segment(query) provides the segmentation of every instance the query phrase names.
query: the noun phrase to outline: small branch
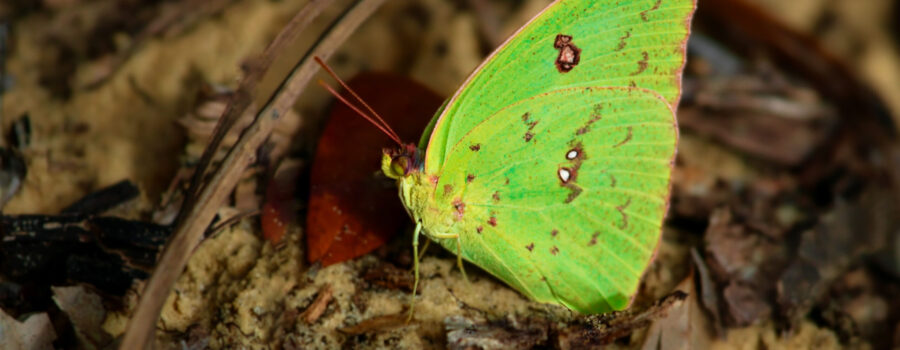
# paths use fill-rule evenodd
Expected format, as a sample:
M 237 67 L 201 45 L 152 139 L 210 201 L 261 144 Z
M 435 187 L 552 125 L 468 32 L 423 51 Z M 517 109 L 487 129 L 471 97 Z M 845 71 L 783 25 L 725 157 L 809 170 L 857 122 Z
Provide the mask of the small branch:
M 63 209 L 60 213 L 67 214 L 100 214 L 114 207 L 139 196 L 141 192 L 136 185 L 128 180 L 123 180 L 117 183 L 101 189 L 87 195 L 81 199 Z

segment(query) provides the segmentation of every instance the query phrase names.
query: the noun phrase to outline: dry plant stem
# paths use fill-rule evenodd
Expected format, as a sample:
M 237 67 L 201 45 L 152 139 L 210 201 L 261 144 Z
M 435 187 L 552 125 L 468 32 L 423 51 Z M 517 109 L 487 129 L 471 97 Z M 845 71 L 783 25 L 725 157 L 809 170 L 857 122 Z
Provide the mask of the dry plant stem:
M 262 210 L 254 210 L 247 212 L 239 213 L 236 215 L 229 218 L 223 222 L 219 222 L 216 226 L 212 227 L 207 231 L 208 233 L 207 237 L 213 237 L 224 231 L 228 227 L 236 224 L 247 218 L 260 215 Z
M 139 303 L 125 333 L 120 349 L 141 349 L 147 347 L 154 336 L 159 313 L 173 285 L 179 276 L 216 212 L 239 180 L 244 169 L 255 160 L 256 150 L 269 136 L 278 117 L 288 111 L 319 67 L 312 60 L 313 56 L 328 58 L 384 0 L 359 0 L 337 21 L 296 66 L 253 122 L 242 134 L 238 141 L 228 154 L 207 185 L 203 186 L 198 198 L 189 202 L 181 209 L 188 214 L 182 215 L 174 235 L 161 256 L 160 262 L 149 280 Z M 266 52 L 266 57 L 280 52 L 271 48 L 286 34 L 282 33 Z M 323 6 L 320 1 L 313 1 L 307 7 Z M 308 16 L 310 12 L 305 9 L 297 16 Z M 220 127 L 216 134 L 223 133 L 228 128 Z M 243 110 L 234 115 L 243 115 Z M 217 147 L 214 142 L 208 147 Z M 272 62 L 271 57 L 263 59 Z
M 334 1 L 328 0 L 313 0 L 297 13 L 267 48 L 260 58 L 248 65 L 245 74 L 222 116 L 216 126 L 209 143 L 200 159 L 192 176 L 190 186 L 186 200 L 176 222 L 181 222 L 188 211 L 184 209 L 193 207 L 203 186 L 202 180 L 207 173 L 208 167 L 227 133 L 237 121 L 245 117 L 249 118 L 255 115 L 257 111 L 253 109 L 252 104 L 254 100 L 253 94 L 259 82 L 263 77 L 277 55 L 285 51 L 286 47 L 294 43 L 299 35 L 319 14 L 324 7 Z

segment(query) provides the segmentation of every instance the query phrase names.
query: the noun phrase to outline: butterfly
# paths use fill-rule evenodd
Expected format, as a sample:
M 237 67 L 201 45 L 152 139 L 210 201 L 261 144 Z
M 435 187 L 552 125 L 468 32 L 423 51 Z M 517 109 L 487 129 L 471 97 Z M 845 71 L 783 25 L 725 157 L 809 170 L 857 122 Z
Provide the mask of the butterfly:
M 594 314 L 627 308 L 636 293 L 643 273 L 655 254 L 667 208 L 678 135 L 675 117 L 695 0 L 555 0 L 489 56 L 438 111 L 424 133 L 418 147 L 411 144 L 384 152 L 381 170 L 398 182 L 400 198 L 415 223 L 414 250 L 418 257 L 418 237 L 423 235 L 490 273 L 533 300 L 561 305 L 581 313 Z M 419 259 L 415 259 L 416 282 Z

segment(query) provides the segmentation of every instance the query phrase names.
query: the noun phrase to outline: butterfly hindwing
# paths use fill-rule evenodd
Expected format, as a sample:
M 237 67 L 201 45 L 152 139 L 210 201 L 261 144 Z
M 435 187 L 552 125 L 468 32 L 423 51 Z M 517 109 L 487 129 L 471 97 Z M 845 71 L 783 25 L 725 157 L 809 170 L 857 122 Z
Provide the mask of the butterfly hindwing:
M 579 311 L 593 313 L 622 309 L 627 305 L 657 245 L 667 201 L 671 169 L 677 138 L 677 130 L 673 113 L 666 100 L 655 92 L 636 88 L 568 88 L 553 91 L 522 100 L 498 111 L 473 127 L 447 151 L 447 160 L 439 176 L 434 194 L 437 207 L 456 217 L 464 258 L 477 264 L 535 300 L 562 304 Z M 455 240 L 439 240 L 450 251 L 456 251 Z

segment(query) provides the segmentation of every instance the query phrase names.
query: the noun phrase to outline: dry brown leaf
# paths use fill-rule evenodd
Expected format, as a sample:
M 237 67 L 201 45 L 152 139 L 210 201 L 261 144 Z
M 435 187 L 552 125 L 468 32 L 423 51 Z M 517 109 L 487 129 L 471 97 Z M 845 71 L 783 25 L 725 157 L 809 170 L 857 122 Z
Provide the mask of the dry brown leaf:
M 713 336 L 711 331 L 709 319 L 701 307 L 700 300 L 700 293 L 696 287 L 695 276 L 693 273 L 681 282 L 676 289 L 688 294 L 684 302 L 671 308 L 666 315 L 656 320 L 651 324 L 646 337 L 642 346 L 642 350 L 672 350 L 703 349 L 708 348 Z
M 16 349 L 53 350 L 53 342 L 57 337 L 50 319 L 46 313 L 34 314 L 27 318 L 24 322 L 20 322 L 0 310 L 0 343 L 4 349 Z
M 82 286 L 73 286 L 69 287 L 52 287 L 54 301 L 64 313 L 65 312 L 72 324 L 81 346 L 90 349 L 92 348 L 96 349 L 105 347 L 112 341 L 112 337 L 102 329 L 102 325 L 106 316 L 106 311 L 102 303 L 101 297 Z

